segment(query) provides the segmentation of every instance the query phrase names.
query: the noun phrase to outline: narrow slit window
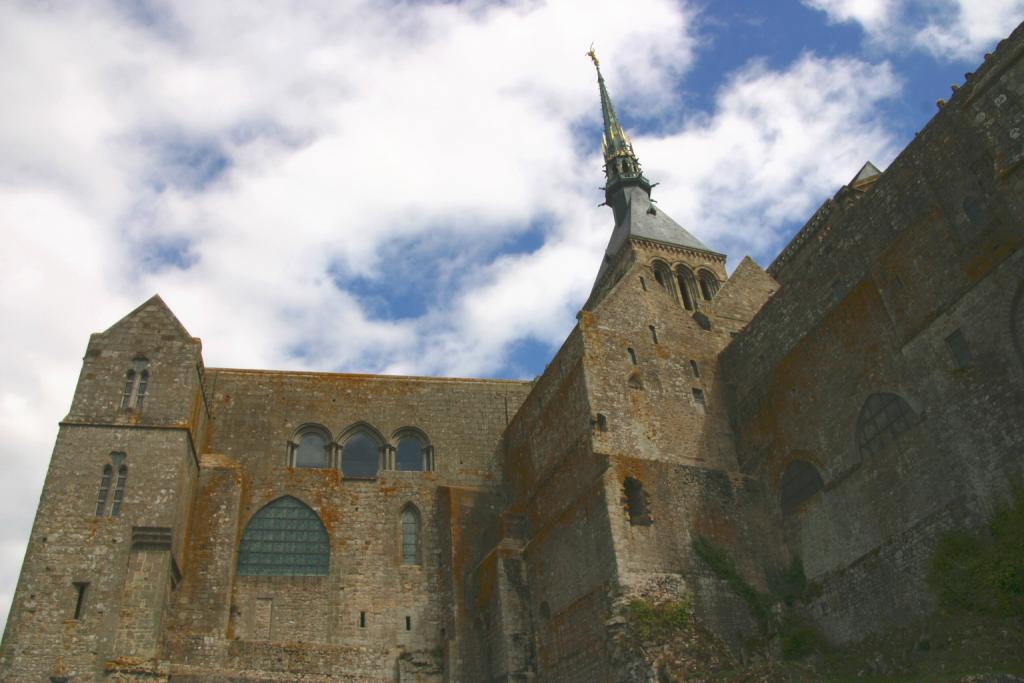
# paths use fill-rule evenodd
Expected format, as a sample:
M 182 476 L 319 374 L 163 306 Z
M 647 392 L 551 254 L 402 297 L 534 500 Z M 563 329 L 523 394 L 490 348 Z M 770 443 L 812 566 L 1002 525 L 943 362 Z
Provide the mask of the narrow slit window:
M 694 378 L 700 378 L 700 372 L 698 364 L 695 360 L 690 360 L 690 364 L 692 373 Z
M 115 486 L 111 511 L 111 517 L 119 516 L 123 500 L 127 474 L 127 465 L 121 465 L 118 470 L 118 474 L 117 481 Z
M 113 471 L 111 465 L 107 464 L 102 471 L 101 480 L 97 498 L 97 502 L 95 516 L 102 517 L 105 511 L 106 505 L 109 495 Z
M 126 409 L 130 407 L 132 394 L 135 382 L 135 374 L 134 370 L 128 370 L 126 374 L 121 401 L 121 408 Z
M 637 357 L 634 348 L 627 348 L 627 353 L 629 358 L 632 365 L 637 365 Z
M 148 387 L 148 379 L 149 375 L 147 370 L 143 370 L 140 374 L 138 386 L 136 391 L 135 406 L 136 410 L 142 410 Z
M 74 609 L 73 618 L 77 620 L 81 618 L 84 609 L 86 592 L 89 585 L 89 582 L 74 582 L 73 585 L 76 592 L 76 600 Z
M 643 291 L 647 291 L 647 288 L 645 278 L 641 275 L 639 279 L 640 280 L 640 284 Z
M 421 550 L 420 545 L 420 515 L 413 505 L 409 505 L 403 511 L 401 516 L 402 536 L 402 560 L 404 565 L 420 565 Z
M 407 631 L 411 631 L 411 616 L 406 615 L 408 616 L 405 616 L 405 630 Z
M 359 628 L 366 628 L 366 611 L 360 611 L 359 618 Z
M 649 329 L 651 336 L 653 344 L 658 344 L 658 337 L 657 332 L 655 326 L 651 325 Z

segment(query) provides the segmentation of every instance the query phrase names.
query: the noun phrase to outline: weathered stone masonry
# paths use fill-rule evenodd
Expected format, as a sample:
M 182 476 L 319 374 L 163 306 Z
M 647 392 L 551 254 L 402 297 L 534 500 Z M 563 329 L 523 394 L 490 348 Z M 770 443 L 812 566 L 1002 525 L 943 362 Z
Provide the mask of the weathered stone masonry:
M 650 186 L 599 77 L 605 127 L 606 197 L 615 222 L 601 268 L 575 328 L 539 378 L 526 382 L 204 368 L 200 345 L 156 296 L 89 342 L 71 409 L 60 427 L 0 653 L 3 681 L 350 682 L 619 681 L 631 665 L 616 645 L 619 609 L 628 599 L 692 597 L 698 614 L 724 641 L 738 648 L 757 628 L 747 606 L 694 555 L 692 541 L 702 536 L 728 549 L 747 581 L 764 590 L 768 576 L 797 556 L 823 591 L 809 609 L 821 631 L 839 643 L 925 616 L 933 606 L 923 580 L 930 552 L 943 532 L 980 524 L 1024 477 L 1024 40 L 1020 27 L 976 70 L 884 174 L 869 165 L 820 208 L 766 272 L 745 258 L 727 279 L 724 256 L 708 248 L 650 201 Z M 267 531 L 246 551 L 264 553 L 283 567 L 239 572 L 240 546 L 254 519 Z M 371 442 L 376 475 L 345 474 L 346 446 L 358 434 Z M 321 467 L 294 466 L 308 432 L 326 444 Z M 401 471 L 396 449 L 412 433 L 423 448 L 422 466 Z M 309 537 L 327 549 L 326 565 L 289 565 Z M 303 526 L 260 515 L 282 500 L 312 526 Z

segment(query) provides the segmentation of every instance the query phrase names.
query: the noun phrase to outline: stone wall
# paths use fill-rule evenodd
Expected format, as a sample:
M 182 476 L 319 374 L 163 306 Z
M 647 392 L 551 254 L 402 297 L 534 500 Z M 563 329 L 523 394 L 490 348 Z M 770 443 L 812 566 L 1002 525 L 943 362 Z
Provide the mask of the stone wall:
M 1024 281 L 1024 173 L 1020 171 L 1024 150 L 1018 131 L 1024 118 L 1024 30 L 1020 29 L 978 70 L 861 198 L 840 191 L 813 238 L 774 272 L 783 286 L 722 355 L 726 381 L 735 388 L 740 463 L 744 471 L 759 477 L 775 501 L 771 511 L 785 531 L 791 552 L 801 557 L 810 577 L 822 584 L 823 596 L 812 608 L 826 634 L 841 642 L 927 614 L 933 604 L 924 582 L 928 560 L 938 538 L 951 528 L 978 525 L 1008 493 L 1011 481 L 1022 481 L 1021 453 L 1024 448 L 1024 369 L 1014 345 L 1014 297 Z M 869 396 L 879 393 L 897 394 L 910 408 L 910 426 L 899 438 L 869 453 L 862 446 L 868 432 L 859 432 L 859 419 Z M 795 459 L 811 463 L 822 476 L 824 488 L 784 518 L 777 504 L 784 472 Z M 950 340 L 956 337 L 967 356 L 958 358 Z

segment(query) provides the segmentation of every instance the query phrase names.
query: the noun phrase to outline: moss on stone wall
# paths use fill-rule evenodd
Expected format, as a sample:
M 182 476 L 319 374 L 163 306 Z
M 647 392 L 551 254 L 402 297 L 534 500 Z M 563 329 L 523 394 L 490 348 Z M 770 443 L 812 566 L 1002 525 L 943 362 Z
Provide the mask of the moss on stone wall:
M 1017 488 L 1011 503 L 998 509 L 989 524 L 975 532 L 957 531 L 949 533 L 939 542 L 930 567 L 929 584 L 938 597 L 941 608 L 950 613 L 970 612 L 1011 617 L 1024 616 L 1024 489 Z

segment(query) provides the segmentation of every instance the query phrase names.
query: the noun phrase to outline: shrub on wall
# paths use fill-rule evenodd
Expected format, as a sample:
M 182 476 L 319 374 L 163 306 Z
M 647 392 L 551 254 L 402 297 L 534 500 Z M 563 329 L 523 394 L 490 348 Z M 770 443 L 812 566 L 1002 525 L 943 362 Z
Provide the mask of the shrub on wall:
M 946 535 L 939 543 L 933 556 L 929 576 L 929 584 L 937 596 L 941 607 L 950 612 L 973 612 L 1003 616 L 1024 616 L 1024 490 L 1017 489 L 1011 504 L 998 509 L 989 524 L 976 532 L 957 531 Z

